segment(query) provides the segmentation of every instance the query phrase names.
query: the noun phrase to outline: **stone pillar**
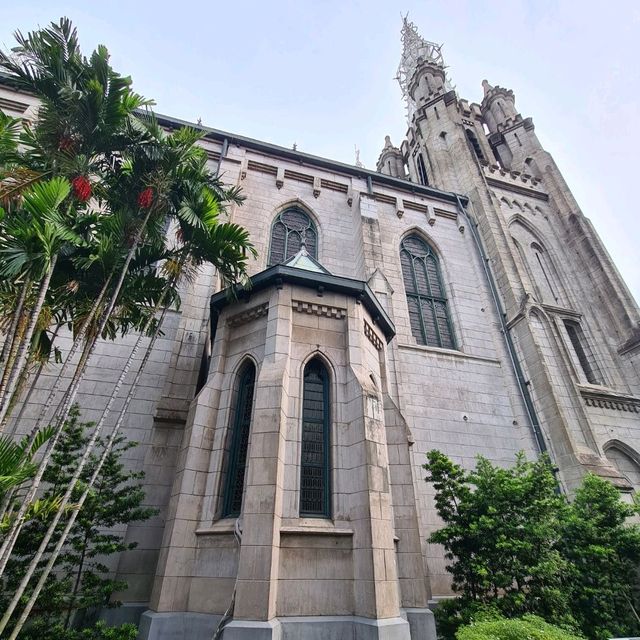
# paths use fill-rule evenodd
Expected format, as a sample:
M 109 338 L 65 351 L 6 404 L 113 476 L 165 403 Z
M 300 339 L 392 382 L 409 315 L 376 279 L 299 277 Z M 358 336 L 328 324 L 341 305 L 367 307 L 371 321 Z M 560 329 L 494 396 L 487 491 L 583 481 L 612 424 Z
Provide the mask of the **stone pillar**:
M 373 638 L 410 638 L 408 622 L 400 617 L 400 607 L 389 477 L 389 467 L 383 408 L 380 393 L 369 376 L 369 363 L 377 367 L 377 352 L 364 335 L 364 308 L 352 299 L 348 309 L 348 359 L 350 366 L 348 373 L 347 396 L 352 399 L 345 408 L 345 421 L 351 434 L 349 452 L 351 473 L 350 520 L 354 531 L 353 546 L 355 593 L 355 615 L 375 619 L 367 628 L 367 636 Z
M 268 316 L 264 358 L 257 381 L 242 520 L 242 539 L 239 562 L 234 619 L 226 628 L 224 634 L 225 640 L 269 640 L 281 637 L 280 623 L 275 619 L 279 561 L 280 528 L 282 516 L 285 451 L 285 431 L 289 401 L 287 392 L 291 334 L 291 317 L 292 311 L 290 289 L 285 286 L 272 297 Z

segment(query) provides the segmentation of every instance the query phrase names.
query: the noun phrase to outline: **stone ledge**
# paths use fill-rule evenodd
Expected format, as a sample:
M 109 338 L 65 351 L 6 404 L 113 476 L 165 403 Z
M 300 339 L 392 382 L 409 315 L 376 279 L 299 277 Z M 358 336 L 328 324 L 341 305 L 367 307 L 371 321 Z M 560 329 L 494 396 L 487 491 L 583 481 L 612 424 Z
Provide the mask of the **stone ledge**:
M 616 392 L 602 387 L 594 386 L 578 385 L 578 388 L 587 406 L 616 410 L 634 413 L 640 413 L 640 398 Z
M 235 529 L 235 519 L 223 519 L 208 527 L 199 527 L 195 532 L 196 536 L 229 534 L 233 534 Z
M 460 351 L 442 348 L 425 346 L 423 345 L 398 344 L 398 348 L 402 350 L 407 350 L 420 351 L 437 355 L 452 356 L 459 359 L 478 361 L 501 366 L 501 361 L 497 359 L 480 356 L 471 355 Z
M 318 526 L 314 527 L 301 525 L 303 526 L 286 526 L 280 528 L 280 533 L 286 535 L 316 535 L 339 536 L 354 536 L 354 529 L 345 529 L 333 527 L 326 527 Z

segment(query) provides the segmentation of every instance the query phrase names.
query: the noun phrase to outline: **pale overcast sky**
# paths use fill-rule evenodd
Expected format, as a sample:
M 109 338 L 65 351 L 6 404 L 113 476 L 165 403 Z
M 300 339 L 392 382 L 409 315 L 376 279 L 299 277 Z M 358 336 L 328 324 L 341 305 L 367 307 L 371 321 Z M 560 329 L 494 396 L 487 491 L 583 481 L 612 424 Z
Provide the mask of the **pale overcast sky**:
M 478 102 L 482 99 L 481 79 L 513 89 L 520 113 L 533 118 L 539 138 L 556 159 L 585 214 L 591 219 L 635 296 L 640 300 L 639 220 L 635 187 L 639 182 L 640 143 L 638 101 L 640 94 L 640 3 L 636 0 L 582 1 L 536 0 L 441 0 L 392 2 L 351 0 L 281 1 L 113 1 L 107 2 L 30 0 L 3 4 L 0 44 L 12 47 L 14 29 L 29 30 L 65 15 L 75 22 L 86 53 L 100 42 L 108 46 L 116 69 L 133 77 L 135 90 L 156 100 L 159 112 L 229 131 L 289 147 L 295 142 L 300 150 L 353 164 L 355 143 L 366 166 L 373 169 L 386 134 L 398 145 L 406 130 L 400 91 L 394 78 L 400 55 L 400 13 L 408 13 L 426 39 L 442 43 L 449 74 L 461 97 Z

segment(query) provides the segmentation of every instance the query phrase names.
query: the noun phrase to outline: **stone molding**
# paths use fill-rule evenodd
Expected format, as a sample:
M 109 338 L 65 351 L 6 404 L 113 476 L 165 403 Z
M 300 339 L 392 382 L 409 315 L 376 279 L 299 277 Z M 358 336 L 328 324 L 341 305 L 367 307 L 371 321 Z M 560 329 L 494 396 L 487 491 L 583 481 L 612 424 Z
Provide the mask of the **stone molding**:
M 294 311 L 324 317 L 332 318 L 340 320 L 346 318 L 346 309 L 325 305 L 297 300 L 292 300 L 292 306 Z
M 383 342 L 378 336 L 373 328 L 364 320 L 364 331 L 365 335 L 377 350 L 381 351 L 383 347 Z
M 584 387 L 580 387 L 580 392 L 587 406 L 621 411 L 635 413 L 640 413 L 640 398 L 619 394 L 613 392 L 592 390 Z
M 235 315 L 228 318 L 227 323 L 229 327 L 236 327 L 268 314 L 268 303 L 264 303 L 243 311 Z

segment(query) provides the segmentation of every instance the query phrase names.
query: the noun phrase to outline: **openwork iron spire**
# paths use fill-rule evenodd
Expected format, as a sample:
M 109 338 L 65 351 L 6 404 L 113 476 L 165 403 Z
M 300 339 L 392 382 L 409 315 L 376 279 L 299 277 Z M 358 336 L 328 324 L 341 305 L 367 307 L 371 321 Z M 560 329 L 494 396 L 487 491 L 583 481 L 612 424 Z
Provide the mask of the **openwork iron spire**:
M 415 71 L 418 65 L 419 61 L 424 60 L 429 61 L 445 69 L 444 60 L 441 51 L 442 45 L 427 41 L 420 36 L 414 23 L 408 20 L 408 15 L 403 17 L 403 24 L 401 32 L 401 38 L 403 46 L 403 51 L 396 78 L 399 83 L 405 99 L 408 99 L 408 86 Z

